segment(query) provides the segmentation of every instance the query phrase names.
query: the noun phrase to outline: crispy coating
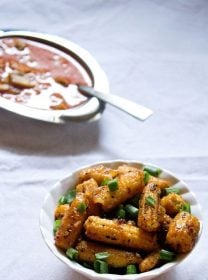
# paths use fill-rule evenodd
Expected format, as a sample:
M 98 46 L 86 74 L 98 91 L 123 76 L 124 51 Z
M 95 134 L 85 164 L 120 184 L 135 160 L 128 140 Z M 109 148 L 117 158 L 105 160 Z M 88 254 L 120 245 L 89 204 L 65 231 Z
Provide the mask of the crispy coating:
M 81 241 L 76 245 L 76 250 L 78 250 L 78 257 L 79 261 L 88 262 L 94 262 L 95 258 L 95 254 L 101 252 L 105 252 L 109 253 L 109 256 L 106 261 L 107 262 L 109 266 L 117 268 L 120 267 L 124 267 L 130 264 L 138 264 L 140 263 L 142 259 L 140 255 L 136 253 L 118 249 L 112 248 L 105 245 L 99 244 L 101 243 L 96 243 L 88 241 Z
M 169 229 L 166 236 L 166 242 L 175 252 L 182 253 L 186 253 L 190 251 L 193 247 L 197 237 L 200 227 L 200 223 L 198 219 L 194 216 L 191 214 L 187 212 L 179 212 L 175 217 L 170 224 Z
M 161 204 L 165 209 L 167 214 L 173 217 L 182 209 L 183 205 L 185 205 L 186 201 L 179 195 L 175 193 L 171 193 L 166 196 L 164 196 L 161 200 Z
M 141 170 L 137 169 L 123 174 L 124 173 L 119 174 L 117 178 L 118 182 L 118 189 L 115 191 L 110 191 L 108 186 L 103 186 L 98 189 L 95 192 L 94 198 L 94 202 L 97 203 L 101 204 L 102 209 L 107 212 L 129 199 L 133 197 L 135 195 L 142 192 L 142 191 L 144 187 L 143 172 Z
M 138 225 L 140 228 L 149 232 L 157 231 L 158 230 L 160 226 L 159 215 L 159 209 L 160 189 L 154 183 L 150 183 L 144 187 L 139 204 L 140 205 L 139 209 L 138 220 Z M 154 205 L 150 205 L 146 202 L 148 198 L 150 198 L 154 201 Z
M 61 205 L 58 205 L 55 210 L 55 214 L 53 215 L 55 215 L 55 219 L 62 219 L 65 214 L 68 210 L 69 208 L 69 204 L 65 204 Z
M 172 219 L 168 214 L 167 216 L 166 211 L 164 207 L 160 205 L 159 204 L 159 209 L 158 209 L 159 211 L 158 212 L 160 225 L 160 229 L 166 232 L 169 228 L 170 223 L 171 223 Z
M 120 166 L 119 166 L 117 170 L 118 170 L 118 174 L 123 174 L 131 172 L 135 172 L 139 170 L 138 168 L 125 164 L 124 164 Z
M 106 167 L 102 165 L 99 165 L 94 167 L 82 170 L 79 175 L 79 182 L 82 182 L 91 178 L 92 178 L 100 185 L 104 179 L 111 179 L 117 176 L 117 171 Z
M 60 228 L 57 231 L 55 237 L 55 242 L 56 246 L 65 250 L 74 245 L 78 238 L 81 232 L 83 224 L 87 216 L 87 212 L 85 210 L 82 214 L 78 210 L 80 203 L 84 203 L 87 206 L 88 202 L 84 195 L 85 194 L 80 193 L 72 202 L 67 212 L 63 216 Z
M 161 190 L 167 188 L 171 186 L 171 182 L 167 180 L 152 176 L 151 175 L 148 181 L 148 183 L 153 183 L 157 185 Z
M 113 244 L 122 246 L 134 249 L 149 251 L 156 249 L 158 247 L 156 234 L 148 232 L 146 232 L 139 228 L 135 226 L 126 223 L 121 220 L 111 220 L 100 218 L 101 217 L 89 216 L 84 225 L 85 229 L 86 236 L 93 240 L 104 242 L 109 244 Z
M 157 266 L 157 263 L 158 265 L 160 259 L 160 255 L 159 251 L 155 251 L 151 253 L 143 259 L 139 265 L 139 268 L 140 272 L 145 272 L 150 270 Z
M 82 194 L 83 192 L 88 201 L 87 215 L 89 216 L 92 215 L 101 215 L 101 210 L 100 205 L 94 203 L 93 199 L 94 193 L 94 192 L 98 187 L 98 185 L 96 181 L 92 178 L 90 179 L 85 181 L 77 185 L 76 188 L 77 193 L 81 192 Z

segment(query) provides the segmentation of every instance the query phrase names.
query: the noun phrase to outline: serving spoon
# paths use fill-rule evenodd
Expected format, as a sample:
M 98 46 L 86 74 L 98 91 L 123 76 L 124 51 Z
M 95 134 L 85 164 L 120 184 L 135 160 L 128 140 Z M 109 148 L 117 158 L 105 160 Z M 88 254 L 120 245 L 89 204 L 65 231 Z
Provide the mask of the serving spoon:
M 153 114 L 153 111 L 148 108 L 131 101 L 119 96 L 110 94 L 106 94 L 99 91 L 99 92 L 95 90 L 91 87 L 87 86 L 77 85 L 78 89 L 80 92 L 89 96 L 95 97 L 121 110 L 138 119 L 143 121 L 145 120 Z

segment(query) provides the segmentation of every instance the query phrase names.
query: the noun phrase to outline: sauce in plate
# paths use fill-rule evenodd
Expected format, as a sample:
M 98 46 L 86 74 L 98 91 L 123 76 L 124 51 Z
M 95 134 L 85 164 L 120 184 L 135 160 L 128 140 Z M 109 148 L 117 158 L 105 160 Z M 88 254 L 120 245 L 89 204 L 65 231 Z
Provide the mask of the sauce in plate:
M 0 39 L 0 96 L 8 99 L 14 102 L 20 103 L 27 106 L 39 109 L 52 110 L 60 110 L 69 109 L 77 106 L 86 101 L 87 97 L 79 93 L 75 84 L 84 85 L 92 85 L 91 81 L 85 69 L 71 56 L 55 48 L 42 43 L 20 38 L 13 37 Z

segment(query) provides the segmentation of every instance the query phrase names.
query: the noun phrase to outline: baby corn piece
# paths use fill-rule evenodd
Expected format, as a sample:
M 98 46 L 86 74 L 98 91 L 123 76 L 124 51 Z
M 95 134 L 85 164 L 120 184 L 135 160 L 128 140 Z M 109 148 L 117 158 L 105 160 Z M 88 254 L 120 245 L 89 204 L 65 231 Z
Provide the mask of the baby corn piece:
M 62 219 L 60 228 L 57 231 L 55 237 L 55 242 L 56 246 L 65 250 L 74 245 L 81 232 L 83 225 L 84 222 L 87 216 L 87 212 L 86 211 L 85 206 L 87 206 L 88 202 L 84 195 L 80 193 L 72 202 L 68 210 L 64 215 Z
M 78 252 L 78 257 L 79 261 L 88 262 L 94 262 L 95 258 L 95 254 L 101 252 L 107 252 L 109 255 L 106 261 L 107 262 L 109 266 L 117 268 L 120 267 L 124 267 L 130 264 L 139 264 L 142 260 L 141 256 L 139 254 L 118 249 L 111 248 L 101 244 L 87 241 L 81 241 L 77 244 L 76 249 Z
M 166 196 L 163 197 L 160 202 L 161 204 L 165 209 L 167 214 L 173 217 L 179 212 L 186 203 L 186 201 L 179 195 L 175 193 L 171 193 Z
M 88 216 L 91 215 L 101 215 L 101 210 L 100 205 L 94 203 L 93 198 L 94 192 L 98 187 L 98 185 L 96 181 L 92 178 L 84 182 L 77 185 L 76 188 L 77 193 L 79 193 L 80 192 L 85 194 L 85 196 L 88 200 L 88 205 L 87 212 Z
M 117 190 L 113 191 L 109 189 L 108 185 L 104 186 L 101 187 L 96 190 L 94 194 L 94 203 L 95 203 L 101 204 L 102 209 L 106 212 L 119 205 L 125 201 L 131 198 L 135 195 L 142 192 L 144 186 L 143 173 L 140 169 L 133 171 L 127 173 L 121 174 L 117 177 L 117 182 L 118 186 Z
M 55 219 L 59 219 L 63 218 L 63 217 L 68 210 L 69 208 L 69 204 L 61 204 L 63 205 L 58 205 L 55 210 Z
M 157 185 L 161 190 L 167 188 L 171 186 L 171 182 L 167 180 L 152 176 L 151 175 L 148 181 L 148 185 L 149 183 L 153 183 Z
M 179 212 L 172 220 L 169 226 L 169 228 L 166 237 L 166 242 L 175 252 L 182 253 L 188 253 L 193 247 L 200 229 L 200 223 L 198 219 L 198 218 L 187 212 Z
M 79 175 L 79 181 L 82 182 L 91 178 L 92 178 L 100 185 L 104 179 L 111 179 L 116 176 L 117 176 L 117 171 L 106 167 L 102 165 L 99 165 L 94 167 L 82 170 Z
M 160 225 L 159 218 L 160 220 L 159 213 L 159 202 L 160 196 L 159 198 L 160 193 L 160 189 L 153 183 L 148 183 L 150 184 L 146 185 L 142 193 L 141 199 L 139 205 L 140 203 L 138 218 L 138 226 L 142 229 L 149 232 L 156 231 L 159 229 Z
M 151 253 L 148 256 L 143 259 L 139 265 L 139 268 L 140 272 L 145 272 L 150 270 L 154 268 L 158 263 L 160 259 L 160 255 L 159 251 L 155 251 Z
M 93 240 L 104 242 L 109 244 L 113 244 L 122 246 L 134 249 L 139 249 L 147 251 L 152 251 L 158 247 L 156 234 L 148 232 L 146 232 L 139 228 L 135 226 L 125 223 L 120 220 L 109 220 L 94 216 L 89 216 L 84 225 L 87 237 Z

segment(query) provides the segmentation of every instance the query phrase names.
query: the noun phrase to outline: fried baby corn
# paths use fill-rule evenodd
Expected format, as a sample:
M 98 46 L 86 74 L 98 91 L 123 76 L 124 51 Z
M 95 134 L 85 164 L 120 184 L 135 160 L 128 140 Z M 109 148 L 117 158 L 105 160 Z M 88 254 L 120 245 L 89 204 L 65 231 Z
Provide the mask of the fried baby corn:
M 139 227 L 144 230 L 149 232 L 153 232 L 158 230 L 160 226 L 159 208 L 160 190 L 157 186 L 157 185 L 153 183 L 149 183 L 149 184 L 145 186 L 144 190 L 143 190 L 139 205 L 138 224 Z
M 79 175 L 79 182 L 82 182 L 91 178 L 93 178 L 98 184 L 99 185 L 101 184 L 103 180 L 107 179 L 111 179 L 117 176 L 117 171 L 106 167 L 102 165 L 98 165 L 98 166 L 93 167 L 82 170 Z
M 95 191 L 94 196 L 94 203 L 96 203 L 100 204 L 103 210 L 107 212 L 119 205 L 125 201 L 131 198 L 135 195 L 142 192 L 144 186 L 144 182 L 143 173 L 140 169 L 136 170 L 138 169 L 123 174 L 123 173 L 118 175 L 117 180 L 118 187 L 116 191 L 111 191 L 107 185 L 103 186 L 102 186 Z
M 167 214 L 173 217 L 179 212 L 186 203 L 186 201 L 179 195 L 175 193 L 171 193 L 166 196 L 164 196 L 161 200 L 161 204 L 165 209 Z
M 191 214 L 187 212 L 179 212 L 171 222 L 167 234 L 166 238 L 166 242 L 175 252 L 182 253 L 186 253 L 190 251 L 193 247 L 197 237 L 200 228 L 200 224 L 198 219 L 194 216 Z
M 56 246 L 65 250 L 74 245 L 81 232 L 83 225 L 84 222 L 87 216 L 87 212 L 86 210 L 82 211 L 78 210 L 82 207 L 79 206 L 85 205 L 84 206 L 88 204 L 88 202 L 84 195 L 80 193 L 72 202 L 68 210 L 64 215 L 62 219 L 60 228 L 57 231 L 55 237 L 55 242 Z
M 160 259 L 160 255 L 159 251 L 155 251 L 151 253 L 143 259 L 139 265 L 139 268 L 140 272 L 145 272 L 150 270 L 154 268 L 158 264 Z
M 53 215 L 55 215 L 55 219 L 62 219 L 65 214 L 68 210 L 69 208 L 69 204 L 61 204 L 63 205 L 58 205 L 55 210 L 55 214 Z
M 81 183 L 76 186 L 76 192 L 79 193 L 83 193 L 87 199 L 88 201 L 87 215 L 89 216 L 92 215 L 101 215 L 101 210 L 100 205 L 94 203 L 93 199 L 94 193 L 94 192 L 98 187 L 98 185 L 96 181 L 92 178 L 88 180 Z
M 130 264 L 139 264 L 142 260 L 141 256 L 139 254 L 118 249 L 111 248 L 105 245 L 88 241 L 81 241 L 77 244 L 76 249 L 78 252 L 78 260 L 84 262 L 90 262 L 90 263 L 94 262 L 95 258 L 95 254 L 101 252 L 106 252 L 110 255 L 109 256 L 106 261 L 108 265 L 115 268 L 124 267 Z
M 147 251 L 155 250 L 158 247 L 156 234 L 143 231 L 143 230 L 135 226 L 125 223 L 121 220 L 109 220 L 94 216 L 89 216 L 84 225 L 85 229 L 85 233 L 87 237 L 93 240 L 104 242 L 109 244 L 113 244 L 122 246 L 134 249 L 139 249 Z

